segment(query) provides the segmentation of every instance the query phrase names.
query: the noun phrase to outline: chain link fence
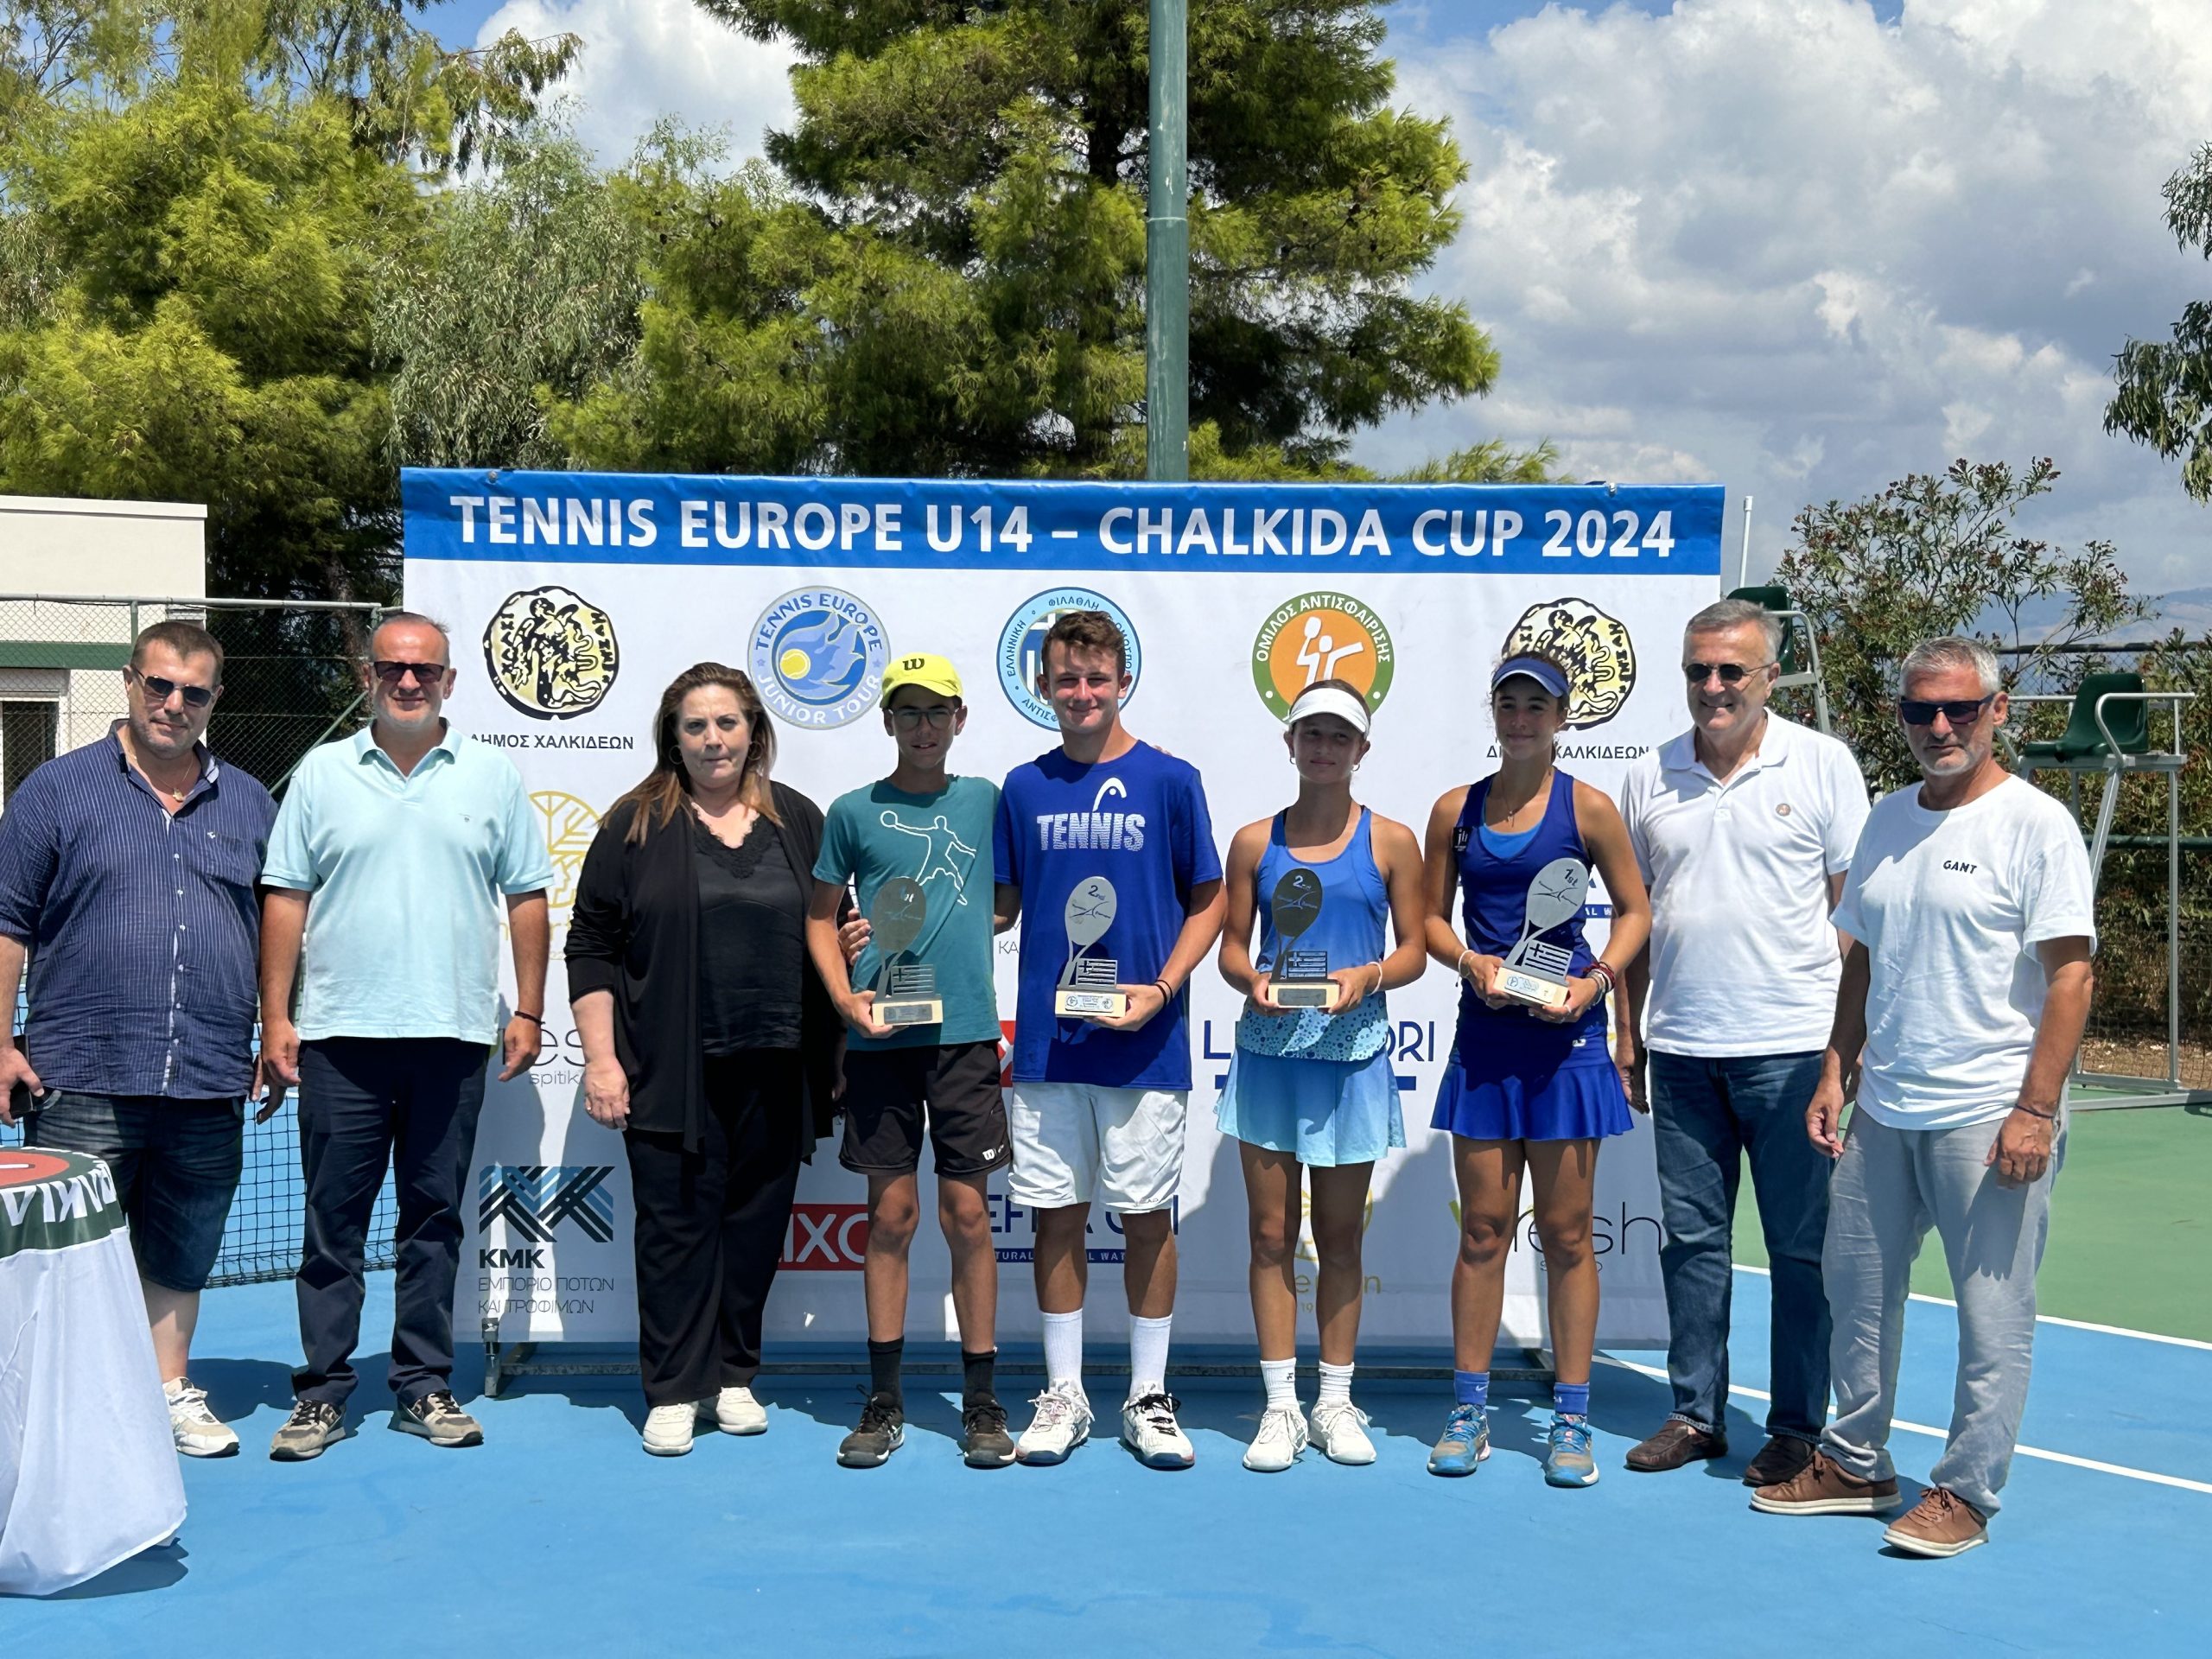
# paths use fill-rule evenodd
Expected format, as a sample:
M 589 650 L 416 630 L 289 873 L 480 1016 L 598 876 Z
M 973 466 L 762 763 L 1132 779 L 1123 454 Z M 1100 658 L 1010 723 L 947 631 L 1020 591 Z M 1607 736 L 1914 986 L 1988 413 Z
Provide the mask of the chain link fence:
M 225 648 L 224 694 L 210 722 L 207 741 L 219 761 L 257 777 L 278 797 L 302 759 L 317 745 L 357 730 L 368 713 L 359 671 L 380 610 L 372 604 L 0 594 L 0 808 L 34 767 L 54 755 L 99 740 L 127 712 L 123 671 L 138 631 L 162 620 L 186 620 L 206 626 Z M 212 1284 L 233 1284 L 291 1277 L 298 1264 L 304 1198 L 295 1107 L 289 1103 L 267 1123 L 245 1126 L 245 1167 Z M 366 1266 L 384 1269 L 393 1264 L 394 1204 L 388 1181 L 371 1223 Z M 18 987 L 10 1031 L 20 1034 L 27 1007 Z M 21 1143 L 22 1125 L 0 1127 L 0 1146 Z

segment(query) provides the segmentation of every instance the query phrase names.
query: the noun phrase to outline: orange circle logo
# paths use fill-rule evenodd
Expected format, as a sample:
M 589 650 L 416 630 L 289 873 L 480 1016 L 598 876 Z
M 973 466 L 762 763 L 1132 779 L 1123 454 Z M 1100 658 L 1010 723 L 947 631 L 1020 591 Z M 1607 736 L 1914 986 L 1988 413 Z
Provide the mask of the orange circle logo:
M 52 1179 L 67 1172 L 70 1164 L 66 1159 L 29 1148 L 0 1149 L 0 1186 L 26 1185 Z
M 1287 718 L 1298 696 L 1310 686 L 1324 679 L 1342 679 L 1357 690 L 1370 711 L 1379 708 L 1389 691 L 1395 671 L 1394 647 L 1386 626 L 1372 608 L 1353 596 L 1337 592 L 1313 592 L 1291 599 L 1268 613 L 1252 646 L 1252 668 L 1255 687 L 1267 706 L 1280 718 Z

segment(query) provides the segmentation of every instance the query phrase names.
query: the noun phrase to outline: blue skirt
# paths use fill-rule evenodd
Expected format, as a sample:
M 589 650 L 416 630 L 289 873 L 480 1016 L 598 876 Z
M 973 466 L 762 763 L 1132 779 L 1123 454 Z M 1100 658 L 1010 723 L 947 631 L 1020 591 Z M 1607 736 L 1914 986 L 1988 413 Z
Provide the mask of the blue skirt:
M 1389 1149 L 1406 1145 L 1397 1084 L 1388 1048 L 1366 1060 L 1345 1061 L 1260 1054 L 1239 1047 L 1235 1051 L 1225 1084 L 1216 1108 L 1221 1133 L 1263 1149 L 1294 1154 L 1306 1166 L 1326 1167 L 1373 1162 Z
M 1617 1068 L 1606 1058 L 1511 1072 L 1502 1068 L 1470 1069 L 1456 1048 L 1439 1089 L 1430 1127 L 1473 1140 L 1560 1141 L 1604 1138 L 1628 1133 L 1631 1126 L 1630 1112 Z

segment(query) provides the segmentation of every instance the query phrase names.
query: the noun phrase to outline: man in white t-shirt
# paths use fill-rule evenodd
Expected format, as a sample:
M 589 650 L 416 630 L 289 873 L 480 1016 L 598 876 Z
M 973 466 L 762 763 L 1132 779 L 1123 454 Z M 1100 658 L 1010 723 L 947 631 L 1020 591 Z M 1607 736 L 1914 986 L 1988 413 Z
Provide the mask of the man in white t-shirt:
M 1760 1489 L 1753 1507 L 1783 1514 L 1884 1513 L 1900 1501 L 1887 1447 L 1911 1265 L 1931 1220 L 1942 1238 L 1957 1299 L 1961 1353 L 1948 1444 L 1920 1503 L 1886 1529 L 1885 1541 L 1913 1555 L 1949 1557 L 1983 1542 L 2009 1469 L 2027 1390 L 2036 1320 L 2035 1278 L 2046 1238 L 2050 1188 L 2063 1156 L 2063 1088 L 2091 1005 L 2094 882 L 2080 828 L 2062 804 L 2002 769 L 1993 749 L 2007 710 L 1993 655 L 1974 640 L 1945 637 L 1918 645 L 1904 661 L 1899 715 L 1924 781 L 1887 795 L 1874 808 L 1854 855 L 1835 923 L 1852 938 L 1821 1077 L 1805 1116 L 1810 1140 L 1836 1160 L 1822 1267 L 1834 1325 L 1830 1360 L 1838 1410 L 1812 1463 L 1793 1480 Z M 1861 1070 L 1849 1130 L 1838 1139 L 1848 1074 Z
M 1810 1462 L 1827 1412 L 1830 1323 L 1821 1267 L 1831 1166 L 1803 1135 L 1803 1108 L 1818 1082 L 1841 968 L 1832 912 L 1869 806 L 1863 774 L 1842 742 L 1788 721 L 1767 708 L 1779 671 L 1780 622 L 1760 606 L 1724 599 L 1690 619 L 1681 657 L 1693 728 L 1631 764 L 1619 804 L 1654 908 L 1651 948 L 1628 969 L 1629 1006 L 1644 1015 L 1643 1043 L 1630 1082 L 1633 1099 L 1651 1103 L 1665 1236 L 1660 1259 L 1669 1317 L 1670 1417 L 1626 1457 L 1630 1470 L 1657 1472 L 1726 1455 L 1732 1226 L 1741 1167 L 1748 1157 L 1770 1270 L 1770 1363 L 1765 1444 L 1743 1476 L 1754 1487 L 1788 1480 Z

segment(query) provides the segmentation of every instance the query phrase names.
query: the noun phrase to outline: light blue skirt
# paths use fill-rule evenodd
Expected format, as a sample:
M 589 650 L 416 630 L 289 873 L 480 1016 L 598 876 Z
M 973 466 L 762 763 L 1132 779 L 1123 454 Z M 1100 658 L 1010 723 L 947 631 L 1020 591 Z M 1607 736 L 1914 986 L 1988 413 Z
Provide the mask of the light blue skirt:
M 1406 1145 L 1397 1084 L 1388 1049 L 1365 1060 L 1344 1061 L 1260 1054 L 1238 1047 L 1216 1109 L 1221 1133 L 1263 1149 L 1294 1154 L 1305 1166 L 1324 1167 L 1372 1162 L 1388 1149 Z

